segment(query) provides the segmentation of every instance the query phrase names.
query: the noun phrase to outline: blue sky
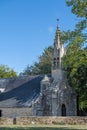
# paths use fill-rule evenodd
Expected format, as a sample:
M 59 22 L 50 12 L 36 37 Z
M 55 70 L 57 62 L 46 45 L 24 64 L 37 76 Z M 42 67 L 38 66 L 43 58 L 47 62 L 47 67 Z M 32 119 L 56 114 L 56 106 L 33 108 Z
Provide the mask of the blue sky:
M 38 58 L 42 53 L 44 49 L 45 48 L 53 44 L 54 40 L 55 32 L 57 24 L 57 23 L 56 19 L 59 18 L 60 20 L 60 27 L 62 31 L 64 30 L 73 29 L 76 22 L 77 22 L 76 19 L 75 15 L 72 14 L 70 8 L 66 6 L 66 0 L 0 0 L 0 64 L 8 65 L 9 67 L 14 69 L 15 71 L 19 73 L 24 70 L 24 69 L 28 64 L 31 65 L 36 61 L 38 60 Z

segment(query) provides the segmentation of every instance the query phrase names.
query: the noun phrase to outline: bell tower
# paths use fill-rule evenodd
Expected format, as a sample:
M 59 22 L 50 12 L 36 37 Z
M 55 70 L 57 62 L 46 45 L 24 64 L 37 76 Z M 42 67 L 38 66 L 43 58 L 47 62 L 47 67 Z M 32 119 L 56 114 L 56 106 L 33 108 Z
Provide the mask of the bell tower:
M 67 72 L 63 69 L 62 64 L 62 59 L 65 54 L 65 51 L 64 46 L 61 40 L 61 32 L 59 26 L 57 26 L 55 38 L 54 43 L 53 53 L 52 56 L 52 70 L 51 77 L 48 77 L 46 74 L 45 76 L 41 81 L 41 92 L 39 97 L 37 101 L 34 105 L 33 109 L 34 115 L 41 116 L 76 116 L 77 114 L 77 100 L 75 91 L 69 86 L 67 78 Z
M 54 46 L 52 58 L 52 76 L 54 80 L 58 80 L 57 81 L 62 79 L 62 57 L 63 57 L 65 53 L 64 46 L 62 43 L 61 38 L 61 34 L 59 26 L 57 26 L 56 34 L 55 37 L 54 42 Z

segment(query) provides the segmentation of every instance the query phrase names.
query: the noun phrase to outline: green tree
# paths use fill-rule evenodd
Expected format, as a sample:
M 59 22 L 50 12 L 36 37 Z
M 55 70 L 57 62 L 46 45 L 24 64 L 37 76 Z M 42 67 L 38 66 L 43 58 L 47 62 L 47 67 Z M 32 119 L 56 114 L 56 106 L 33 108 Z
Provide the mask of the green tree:
M 24 76 L 31 75 L 36 75 L 40 74 L 40 71 L 38 65 L 40 64 L 36 62 L 34 64 L 30 66 L 28 64 L 27 67 L 24 69 L 25 70 L 18 75 L 23 76 L 26 75 Z
M 87 0 L 66 0 L 67 6 L 70 6 L 71 8 L 72 13 L 76 15 L 78 19 L 79 18 L 80 18 L 78 24 L 77 22 L 75 30 L 71 32 L 71 30 L 68 35 L 76 36 L 79 35 L 82 37 L 84 37 L 86 42 L 85 41 L 85 46 L 87 46 L 87 32 L 86 34 L 87 30 Z
M 74 33 L 76 37 L 76 33 L 77 35 L 81 34 L 81 36 L 85 38 L 86 42 L 87 42 L 87 33 L 84 34 L 84 29 L 86 33 L 87 31 L 87 0 L 66 0 L 67 6 L 70 6 L 71 8 L 72 13 L 76 15 L 78 19 L 79 18 L 80 18 L 78 24 L 77 22 L 76 26 Z M 84 44 L 86 44 L 87 46 L 87 43 Z
M 79 97 L 79 109 L 87 110 L 87 79 L 87 47 L 86 49 L 87 41 L 87 35 L 84 30 L 87 29 L 87 1 L 85 0 L 67 0 L 67 5 L 70 6 L 73 13 L 77 15 L 76 16 L 81 18 L 80 22 L 77 23 L 74 30 L 72 31 L 68 30 L 67 32 L 63 32 L 63 39 L 67 44 L 67 51 L 66 55 L 63 59 L 63 63 L 65 68 L 67 71 L 68 80 L 71 86 L 76 90 L 77 94 Z
M 85 49 L 81 49 L 81 48 L 77 46 L 79 45 L 75 43 L 75 44 L 70 45 L 68 48 L 66 55 L 63 60 L 63 62 L 64 66 L 67 71 L 67 75 L 69 83 L 75 90 L 77 94 L 79 97 L 79 109 L 83 109 L 87 108 L 87 93 L 86 95 L 87 91 L 87 51 Z
M 40 73 L 44 74 L 49 73 L 51 73 L 51 69 L 52 59 L 52 50 L 53 50 L 52 46 L 48 46 L 50 47 L 44 49 L 44 51 L 40 57 L 39 58 L 39 65 Z
M 17 73 L 12 69 L 5 65 L 0 65 L 0 78 L 10 78 L 18 76 L 17 75 Z
M 42 74 L 46 74 L 51 72 L 51 68 L 52 56 L 52 48 L 53 50 L 52 46 L 48 46 L 50 47 L 44 49 L 44 51 L 40 57 L 39 55 L 39 61 L 34 63 L 34 64 L 30 66 L 28 65 L 21 74 L 20 72 L 20 75 L 31 75 Z
M 68 6 L 71 6 L 72 13 L 73 13 L 78 17 L 87 18 L 87 0 L 67 0 L 66 2 Z

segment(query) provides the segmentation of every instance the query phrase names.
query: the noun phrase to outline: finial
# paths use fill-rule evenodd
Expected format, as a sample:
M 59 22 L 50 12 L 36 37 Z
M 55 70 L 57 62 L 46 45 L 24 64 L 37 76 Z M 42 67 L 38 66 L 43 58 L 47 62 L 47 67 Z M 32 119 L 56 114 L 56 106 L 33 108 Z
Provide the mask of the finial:
M 57 29 L 60 30 L 59 23 L 59 19 L 57 17 L 56 21 L 57 19 Z
M 57 19 L 58 25 L 59 23 L 59 19 L 57 17 L 56 21 Z

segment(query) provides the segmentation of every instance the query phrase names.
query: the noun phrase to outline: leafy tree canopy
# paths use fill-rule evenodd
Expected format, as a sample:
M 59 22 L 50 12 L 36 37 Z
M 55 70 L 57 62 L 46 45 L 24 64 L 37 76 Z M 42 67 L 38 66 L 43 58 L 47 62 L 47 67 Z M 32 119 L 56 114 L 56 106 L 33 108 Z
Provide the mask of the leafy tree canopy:
M 72 13 L 76 14 L 76 16 L 81 18 L 80 22 L 77 23 L 74 30 L 72 31 L 68 30 L 67 32 L 63 32 L 63 38 L 64 40 L 67 44 L 67 51 L 66 55 L 63 59 L 63 63 L 65 68 L 67 71 L 68 80 L 70 84 L 75 90 L 76 91 L 78 96 L 79 96 L 79 109 L 82 110 L 87 110 L 87 79 L 87 33 L 83 30 L 87 29 L 87 0 L 67 0 L 67 5 L 70 6 L 71 6 Z
M 0 65 L 0 78 L 10 78 L 18 76 L 17 75 L 17 73 L 12 69 L 5 65 Z
M 67 33 L 70 37 L 70 40 L 73 36 L 74 37 L 78 36 L 76 35 L 81 36 L 82 39 L 82 37 L 86 40 L 82 43 L 85 43 L 85 46 L 87 46 L 87 0 L 66 0 L 67 7 L 68 6 L 72 7 L 71 8 L 72 13 L 76 15 L 78 19 L 78 16 L 80 18 L 78 23 L 76 25 L 74 31 L 67 31 Z
M 52 48 L 53 50 L 52 46 L 47 47 L 49 48 L 45 48 L 41 56 L 39 56 L 39 62 L 36 62 L 31 66 L 28 65 L 24 70 L 21 74 L 20 72 L 20 75 L 31 75 L 42 74 L 46 74 L 51 72 L 51 68 L 52 56 Z
M 87 18 L 87 0 L 67 0 L 67 2 L 66 2 L 68 6 L 71 6 L 72 13 L 73 13 L 78 17 L 80 17 Z

